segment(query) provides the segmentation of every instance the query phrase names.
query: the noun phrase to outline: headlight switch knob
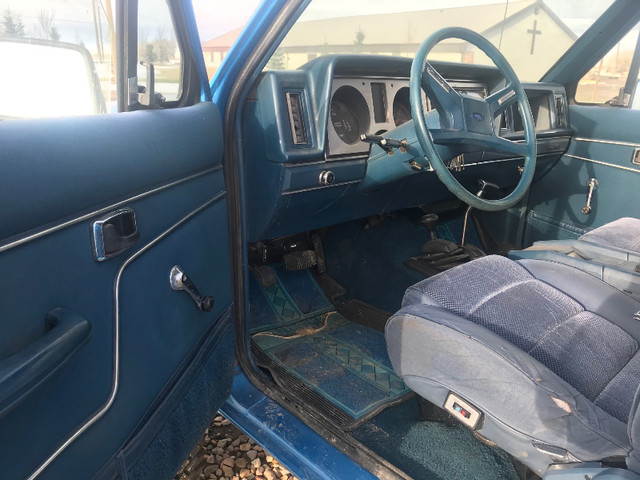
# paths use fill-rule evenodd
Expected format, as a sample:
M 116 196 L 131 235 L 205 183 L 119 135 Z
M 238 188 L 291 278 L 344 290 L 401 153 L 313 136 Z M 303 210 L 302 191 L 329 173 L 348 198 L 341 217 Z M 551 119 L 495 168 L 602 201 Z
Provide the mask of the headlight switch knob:
M 333 172 L 329 170 L 324 170 L 319 173 L 318 181 L 319 185 L 326 186 L 333 184 L 335 180 L 335 176 Z

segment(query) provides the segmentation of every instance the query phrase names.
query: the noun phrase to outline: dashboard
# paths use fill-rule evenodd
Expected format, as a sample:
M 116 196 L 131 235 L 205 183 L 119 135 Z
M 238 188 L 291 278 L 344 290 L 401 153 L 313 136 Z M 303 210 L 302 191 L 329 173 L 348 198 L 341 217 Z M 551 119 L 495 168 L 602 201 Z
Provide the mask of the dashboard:
M 369 153 L 368 145 L 360 140 L 360 135 L 365 134 L 381 135 L 411 120 L 411 109 L 409 97 L 409 78 L 363 77 L 337 77 L 333 78 L 330 108 L 330 122 L 332 128 L 328 128 L 328 140 L 327 157 L 331 159 L 344 155 Z M 474 93 L 484 98 L 487 93 L 486 83 L 469 80 L 450 79 L 451 86 L 459 92 Z M 423 109 L 427 111 L 432 109 L 427 97 L 423 93 Z
M 398 57 L 355 55 L 329 55 L 316 58 L 296 71 L 267 71 L 257 79 L 245 103 L 243 114 L 244 168 L 249 217 L 249 241 L 255 241 L 287 235 L 394 210 L 451 199 L 451 195 L 432 171 L 412 166 L 409 159 L 422 155 L 415 136 L 409 100 L 409 78 L 411 59 Z M 533 83 L 524 85 L 531 106 L 537 133 L 538 169 L 558 159 L 568 146 L 571 137 L 565 89 L 560 85 Z M 479 177 L 507 187 L 517 184 L 522 159 L 471 149 L 453 160 L 450 165 L 460 183 L 473 190 Z M 484 97 L 504 86 L 504 80 L 496 68 L 476 65 L 433 62 L 434 66 L 461 95 Z M 523 140 L 522 122 L 515 104 L 496 120 L 495 129 L 501 136 L 516 141 Z M 408 139 L 404 152 L 361 141 L 362 134 L 382 135 L 397 142 Z M 433 108 L 423 92 L 423 107 L 426 112 Z M 389 176 L 390 167 L 395 168 L 396 176 Z

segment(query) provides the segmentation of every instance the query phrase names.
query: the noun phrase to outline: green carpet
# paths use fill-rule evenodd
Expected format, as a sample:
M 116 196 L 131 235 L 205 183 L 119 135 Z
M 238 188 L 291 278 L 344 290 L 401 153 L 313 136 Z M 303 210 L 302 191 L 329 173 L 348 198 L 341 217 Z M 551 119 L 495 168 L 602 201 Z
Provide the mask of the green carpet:
M 518 480 L 518 476 L 507 453 L 496 447 L 489 446 L 476 439 L 465 426 L 448 427 L 440 423 L 418 421 L 418 409 L 417 400 L 409 400 L 399 405 L 389 408 L 353 431 L 352 435 L 363 444 L 417 480 Z

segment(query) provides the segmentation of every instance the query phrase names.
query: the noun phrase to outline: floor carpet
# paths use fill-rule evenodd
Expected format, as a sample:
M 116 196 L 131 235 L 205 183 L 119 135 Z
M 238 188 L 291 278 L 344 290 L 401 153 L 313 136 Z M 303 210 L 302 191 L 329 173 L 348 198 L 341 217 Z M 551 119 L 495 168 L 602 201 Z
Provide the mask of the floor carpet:
M 489 446 L 473 436 L 469 429 L 463 426 L 448 427 L 441 423 L 418 421 L 418 407 L 416 399 L 412 399 L 399 405 L 389 408 L 351 432 L 356 439 L 417 480 L 518 480 L 518 476 L 508 454 L 499 448 Z

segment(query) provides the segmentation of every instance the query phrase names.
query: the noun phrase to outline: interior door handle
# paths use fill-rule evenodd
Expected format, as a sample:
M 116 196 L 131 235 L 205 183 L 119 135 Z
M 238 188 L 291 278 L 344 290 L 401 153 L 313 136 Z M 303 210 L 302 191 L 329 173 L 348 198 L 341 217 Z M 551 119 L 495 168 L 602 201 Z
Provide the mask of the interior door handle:
M 597 179 L 592 178 L 586 183 L 587 189 L 587 193 L 586 204 L 582 207 L 581 211 L 585 216 L 591 213 L 592 209 L 591 205 L 593 193 L 599 185 Z
M 91 326 L 89 322 L 81 316 L 69 310 L 57 308 L 47 313 L 46 320 L 48 330 L 43 336 L 20 351 L 0 361 L 0 418 L 19 403 L 46 379 L 56 371 L 90 338 Z
M 136 243 L 140 236 L 137 226 L 135 212 L 130 207 L 126 207 L 107 214 L 94 221 L 92 225 L 92 235 L 93 253 L 95 260 L 101 262 L 121 253 Z

